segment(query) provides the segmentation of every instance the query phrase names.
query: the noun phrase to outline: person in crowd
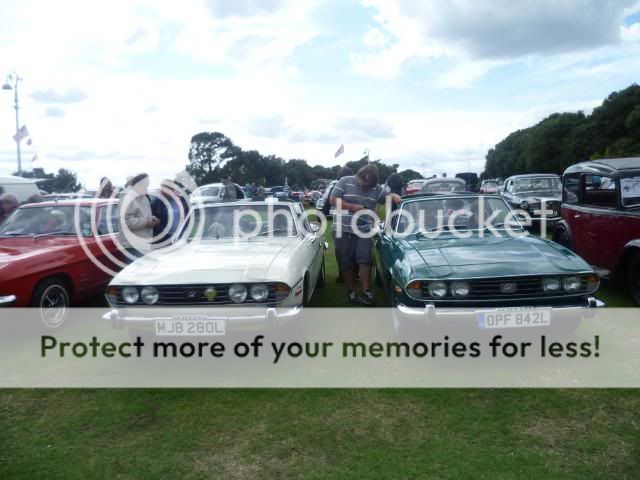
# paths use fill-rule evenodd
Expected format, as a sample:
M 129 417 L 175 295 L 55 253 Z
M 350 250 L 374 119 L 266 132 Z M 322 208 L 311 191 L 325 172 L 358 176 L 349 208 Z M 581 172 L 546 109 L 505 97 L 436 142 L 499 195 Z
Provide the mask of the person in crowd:
M 376 166 L 371 163 L 359 169 L 355 176 L 343 176 L 334 187 L 330 197 L 331 204 L 337 211 L 334 220 L 333 231 L 334 233 L 337 263 L 347 288 L 348 302 L 369 305 L 375 304 L 375 299 L 371 289 L 371 254 L 372 246 L 371 239 L 365 237 L 373 227 L 373 218 L 371 214 L 378 204 L 385 203 L 387 194 L 384 189 L 379 183 L 379 172 Z M 359 298 L 355 290 L 356 275 L 354 269 L 357 265 L 362 289 L 362 296 Z M 394 204 L 400 202 L 400 197 L 396 194 L 390 193 L 391 200 Z M 355 213 L 361 212 L 356 224 L 352 225 Z
M 27 199 L 25 203 L 29 204 L 34 203 L 39 203 L 44 201 L 43 197 L 39 194 L 36 194 L 32 195 Z
M 168 245 L 173 235 L 177 232 L 180 225 L 186 216 L 187 210 L 182 202 L 179 192 L 179 188 L 172 180 L 164 179 L 161 185 L 160 195 L 154 197 L 151 201 L 151 212 L 154 217 L 158 219 L 158 223 L 153 228 L 153 243 L 155 248 L 160 248 Z
M 402 195 L 405 183 L 403 177 L 398 173 L 393 173 L 387 178 L 386 185 L 388 191 L 393 194 Z
M 247 182 L 244 189 L 245 190 L 245 194 L 247 198 L 251 198 L 253 197 L 253 193 L 251 184 L 248 182 Z
M 335 184 L 329 188 L 328 186 L 329 190 L 326 194 L 327 201 L 324 204 L 322 208 L 322 212 L 327 218 L 330 214 L 331 205 L 330 202 L 330 197 Z M 347 167 L 342 167 L 338 172 L 336 176 L 336 180 L 339 180 L 343 177 L 348 176 L 352 176 L 353 172 L 351 168 Z M 336 283 L 343 283 L 344 280 L 340 271 L 339 271 L 336 279 Z M 357 267 L 355 267 L 356 274 L 357 276 Z
M 237 194 L 235 185 L 232 181 L 230 176 L 222 176 L 222 182 L 224 190 L 222 196 L 223 200 L 232 201 L 237 199 Z
M 10 193 L 3 193 L 0 197 L 0 223 L 3 223 L 10 214 L 19 206 L 19 202 L 16 196 Z
M 266 190 L 264 186 L 260 183 L 257 187 L 256 196 L 259 198 L 264 198 L 266 195 Z
M 121 209 L 120 214 L 120 224 L 124 227 L 120 229 L 118 240 L 124 249 L 133 257 L 139 257 L 147 253 L 151 250 L 151 243 L 153 235 L 153 229 L 159 223 L 159 219 L 153 216 L 150 201 L 147 195 L 149 183 L 149 176 L 144 172 L 133 177 L 130 181 L 130 187 L 120 205 Z M 129 255 L 126 260 L 130 260 Z
M 100 184 L 98 194 L 98 198 L 111 198 L 114 192 L 114 188 L 112 182 L 106 177 L 101 177 Z
M 254 181 L 251 185 L 251 196 L 254 197 L 258 195 L 258 189 L 259 189 L 258 185 L 259 185 L 257 181 L 255 179 Z

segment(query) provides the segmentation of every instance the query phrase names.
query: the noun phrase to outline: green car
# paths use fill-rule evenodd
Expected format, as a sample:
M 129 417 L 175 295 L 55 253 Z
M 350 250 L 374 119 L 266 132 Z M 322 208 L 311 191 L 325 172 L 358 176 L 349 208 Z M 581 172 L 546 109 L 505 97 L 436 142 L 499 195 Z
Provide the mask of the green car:
M 604 306 L 594 295 L 599 285 L 599 278 L 588 264 L 570 250 L 558 244 L 529 234 L 522 226 L 515 211 L 500 196 L 463 193 L 444 194 L 424 194 L 405 197 L 374 237 L 374 280 L 385 287 L 394 308 L 394 325 L 398 331 L 407 322 L 430 324 L 457 314 L 471 320 L 480 328 L 499 328 L 548 326 L 570 315 L 574 317 L 585 315 L 587 308 Z

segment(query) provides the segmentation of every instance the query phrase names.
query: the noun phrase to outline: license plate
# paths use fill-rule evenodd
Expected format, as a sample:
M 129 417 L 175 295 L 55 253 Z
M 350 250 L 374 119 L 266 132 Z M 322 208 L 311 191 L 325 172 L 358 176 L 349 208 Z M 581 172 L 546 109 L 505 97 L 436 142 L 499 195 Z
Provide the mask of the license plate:
M 501 309 L 479 312 L 477 314 L 477 323 L 479 328 L 484 329 L 515 328 L 538 327 L 549 326 L 551 322 L 551 309 L 545 308 L 531 308 L 529 309 Z
M 226 321 L 221 319 L 215 320 L 156 320 L 155 324 L 156 336 L 216 336 L 225 335 L 226 331 Z

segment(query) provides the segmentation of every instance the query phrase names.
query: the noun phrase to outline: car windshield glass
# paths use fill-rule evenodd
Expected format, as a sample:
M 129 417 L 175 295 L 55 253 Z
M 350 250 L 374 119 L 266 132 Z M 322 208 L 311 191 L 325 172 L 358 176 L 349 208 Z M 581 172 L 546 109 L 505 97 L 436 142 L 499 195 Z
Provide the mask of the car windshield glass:
M 219 194 L 220 188 L 217 186 L 213 186 L 209 187 L 203 187 L 196 189 L 193 193 L 194 196 L 199 197 L 197 196 L 208 197 L 217 197 Z
M 59 236 L 78 235 L 89 236 L 92 232 L 90 207 L 68 206 L 38 206 L 18 208 L 0 227 L 0 236 L 29 236 L 44 235 Z M 78 209 L 78 222 L 75 221 L 76 209 Z
M 525 178 L 514 181 L 514 191 L 517 193 L 532 192 L 547 191 L 560 193 L 561 189 L 561 184 L 559 178 L 555 177 L 534 177 L 530 178 Z
M 444 181 L 432 182 L 423 185 L 422 190 L 424 192 L 430 193 L 447 192 L 456 192 L 464 190 L 464 184 L 459 182 L 451 181 L 446 181 L 442 180 Z
M 278 237 L 297 236 L 297 230 L 293 215 L 289 205 L 263 205 L 239 205 L 213 206 L 194 210 L 187 220 L 186 225 L 182 232 L 181 237 L 191 240 L 212 240 L 230 238 L 255 237 L 266 237 L 273 236 Z
M 620 178 L 620 186 L 623 205 L 627 207 L 632 206 L 640 206 L 640 171 L 631 176 Z
M 488 198 L 481 196 L 461 196 L 450 198 L 429 198 L 416 201 L 406 202 L 402 207 L 396 231 L 400 236 L 432 231 L 437 229 L 446 230 L 453 228 L 463 230 L 483 230 L 490 227 L 499 228 L 504 227 L 507 223 L 511 224 L 517 221 L 511 210 L 502 198 Z

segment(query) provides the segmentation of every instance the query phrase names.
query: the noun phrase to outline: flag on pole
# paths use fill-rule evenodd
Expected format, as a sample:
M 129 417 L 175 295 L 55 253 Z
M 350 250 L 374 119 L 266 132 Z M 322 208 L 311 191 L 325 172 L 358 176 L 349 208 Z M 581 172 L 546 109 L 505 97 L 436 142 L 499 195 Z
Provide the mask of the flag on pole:
M 32 139 L 33 138 L 29 137 L 26 143 L 29 146 L 31 146 L 33 142 L 32 143 Z
M 340 155 L 344 153 L 344 146 L 342 143 L 341 145 L 337 151 L 335 153 L 334 158 L 338 158 Z
M 31 161 L 32 163 L 37 161 L 38 159 L 38 158 L 37 154 L 33 156 Z
M 16 142 L 18 143 L 22 141 L 22 139 L 23 139 L 30 136 L 27 128 L 24 124 L 16 133 L 13 137 Z

